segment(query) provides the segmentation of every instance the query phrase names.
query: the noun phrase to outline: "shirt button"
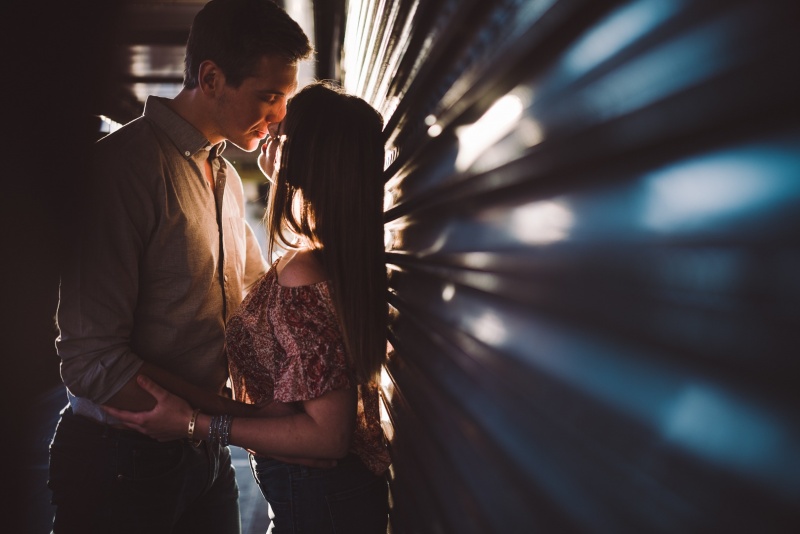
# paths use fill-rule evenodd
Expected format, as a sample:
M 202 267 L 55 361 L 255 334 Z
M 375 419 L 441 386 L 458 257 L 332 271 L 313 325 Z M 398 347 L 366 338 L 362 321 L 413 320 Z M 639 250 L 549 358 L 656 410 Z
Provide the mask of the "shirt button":
M 225 282 L 229 281 L 228 280 L 228 276 L 227 275 L 223 275 L 225 276 L 223 277 Z
M 184 152 L 185 156 L 189 157 L 191 155 L 190 151 L 186 151 Z

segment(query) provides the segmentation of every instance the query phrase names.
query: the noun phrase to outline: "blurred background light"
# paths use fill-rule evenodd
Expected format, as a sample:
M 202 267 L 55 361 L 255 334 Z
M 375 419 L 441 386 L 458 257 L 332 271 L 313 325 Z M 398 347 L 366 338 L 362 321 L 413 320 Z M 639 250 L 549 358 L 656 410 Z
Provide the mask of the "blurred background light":
M 512 94 L 507 94 L 496 101 L 475 123 L 457 128 L 456 133 L 459 145 L 458 154 L 454 165 L 458 171 L 463 172 L 479 157 L 481 153 L 509 132 L 518 123 L 523 111 L 523 104 L 519 96 Z

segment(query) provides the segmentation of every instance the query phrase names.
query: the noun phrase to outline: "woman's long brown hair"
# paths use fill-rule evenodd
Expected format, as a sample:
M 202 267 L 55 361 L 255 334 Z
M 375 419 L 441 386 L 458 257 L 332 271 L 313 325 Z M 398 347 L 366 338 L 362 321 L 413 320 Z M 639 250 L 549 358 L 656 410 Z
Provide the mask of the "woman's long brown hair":
M 359 384 L 375 380 L 385 357 L 388 312 L 387 299 L 387 283 L 383 239 L 383 173 L 384 151 L 381 116 L 362 99 L 346 94 L 330 82 L 317 82 L 302 89 L 288 102 L 284 128 L 287 138 L 282 148 L 277 177 L 271 189 L 266 224 L 269 234 L 270 258 L 277 242 L 284 248 L 295 248 L 293 236 L 287 236 L 285 231 L 305 237 L 312 245 L 330 280 L 331 292 L 348 353 L 352 361 Z

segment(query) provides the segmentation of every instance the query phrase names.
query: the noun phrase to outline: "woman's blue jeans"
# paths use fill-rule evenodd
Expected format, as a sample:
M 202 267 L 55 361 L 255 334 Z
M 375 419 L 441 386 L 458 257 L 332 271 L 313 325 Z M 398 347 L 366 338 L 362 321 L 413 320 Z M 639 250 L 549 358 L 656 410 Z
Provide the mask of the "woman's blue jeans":
M 338 462 L 336 467 L 324 469 L 284 463 L 277 460 L 251 455 L 250 459 L 254 477 L 270 506 L 272 523 L 268 532 L 272 534 L 386 534 L 388 518 L 388 485 L 385 475 L 376 475 L 367 469 L 356 455 L 352 454 Z

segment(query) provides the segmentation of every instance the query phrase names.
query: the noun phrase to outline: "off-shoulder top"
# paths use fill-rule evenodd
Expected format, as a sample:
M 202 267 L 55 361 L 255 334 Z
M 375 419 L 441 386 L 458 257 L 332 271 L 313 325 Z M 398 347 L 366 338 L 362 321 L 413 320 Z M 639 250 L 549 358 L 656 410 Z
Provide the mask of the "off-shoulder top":
M 277 260 L 270 269 L 252 288 L 226 326 L 226 344 L 230 375 L 234 398 L 243 402 L 256 404 L 275 400 L 287 403 L 312 399 L 332 390 L 353 387 L 354 381 L 327 281 L 296 287 L 281 286 L 277 279 Z M 376 384 L 358 386 L 358 408 L 356 426 L 351 449 L 373 473 L 380 474 L 386 470 L 390 462 L 380 422 L 378 389 Z

